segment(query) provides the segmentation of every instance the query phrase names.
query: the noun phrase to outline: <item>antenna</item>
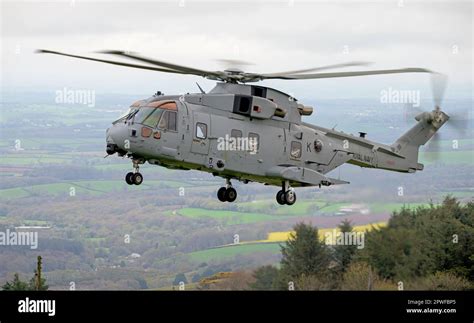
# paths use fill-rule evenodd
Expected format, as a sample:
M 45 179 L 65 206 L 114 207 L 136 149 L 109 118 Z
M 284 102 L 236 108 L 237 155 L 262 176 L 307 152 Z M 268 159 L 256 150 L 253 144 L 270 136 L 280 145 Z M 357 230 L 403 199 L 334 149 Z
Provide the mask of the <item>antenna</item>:
M 197 85 L 199 89 L 202 94 L 207 94 L 205 92 L 201 87 L 197 81 L 196 84 Z

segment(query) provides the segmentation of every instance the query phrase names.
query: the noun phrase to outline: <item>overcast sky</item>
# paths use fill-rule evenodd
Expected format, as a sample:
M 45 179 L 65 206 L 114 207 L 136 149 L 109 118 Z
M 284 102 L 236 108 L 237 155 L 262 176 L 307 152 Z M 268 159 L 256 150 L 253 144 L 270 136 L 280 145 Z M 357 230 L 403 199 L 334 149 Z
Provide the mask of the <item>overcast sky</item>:
M 472 93 L 473 61 L 473 6 L 472 1 L 413 2 L 408 0 L 377 2 L 348 1 L 311 3 L 299 1 L 219 2 L 185 0 L 144 2 L 128 1 L 76 1 L 34 2 L 1 1 L 1 63 L 2 89 L 7 90 L 52 90 L 67 87 L 73 89 L 93 89 L 97 92 L 134 93 L 152 93 L 159 90 L 172 94 L 198 90 L 193 82 L 197 81 L 206 89 L 210 89 L 214 82 L 191 76 L 178 76 L 78 60 L 59 56 L 33 54 L 35 49 L 44 48 L 82 54 L 100 55 L 92 52 L 104 49 L 119 49 L 135 51 L 145 55 L 176 63 L 208 69 L 222 69 L 216 59 L 237 59 L 254 63 L 243 68 L 251 72 L 274 72 L 353 61 L 370 61 L 374 63 L 370 68 L 424 67 L 445 73 L 449 76 L 448 98 L 469 97 Z M 411 74 L 352 78 L 302 81 L 266 81 L 264 85 L 276 87 L 299 98 L 377 97 L 381 90 L 391 87 L 398 89 L 420 89 L 423 97 L 429 96 L 429 76 Z

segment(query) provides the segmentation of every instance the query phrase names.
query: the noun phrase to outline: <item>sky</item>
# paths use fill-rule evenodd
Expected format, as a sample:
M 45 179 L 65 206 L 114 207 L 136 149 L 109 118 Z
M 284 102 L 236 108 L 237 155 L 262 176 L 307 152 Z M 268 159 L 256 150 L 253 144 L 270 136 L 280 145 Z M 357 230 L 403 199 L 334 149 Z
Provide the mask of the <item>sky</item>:
M 162 60 L 205 69 L 220 70 L 226 67 L 217 59 L 234 59 L 253 63 L 242 67 L 247 71 L 267 73 L 357 61 L 373 62 L 371 66 L 351 68 L 355 70 L 412 67 L 423 67 L 447 74 L 449 79 L 446 98 L 472 98 L 473 58 L 473 1 L 467 1 L 315 1 L 193 1 L 189 0 L 144 2 L 136 1 L 1 1 L 1 91 L 48 91 L 62 89 L 91 89 L 97 93 L 152 94 L 159 89 L 167 94 L 190 92 L 197 92 L 196 81 L 206 90 L 210 90 L 215 82 L 197 77 L 174 75 L 115 66 L 63 57 L 33 53 L 36 49 L 41 48 L 114 59 L 94 52 L 106 49 L 118 49 L 132 51 Z M 420 90 L 422 97 L 430 98 L 430 77 L 425 74 L 409 74 L 347 78 L 289 81 L 280 80 L 260 82 L 266 86 L 275 87 L 296 97 L 309 100 L 366 97 L 379 97 L 382 90 L 392 89 Z

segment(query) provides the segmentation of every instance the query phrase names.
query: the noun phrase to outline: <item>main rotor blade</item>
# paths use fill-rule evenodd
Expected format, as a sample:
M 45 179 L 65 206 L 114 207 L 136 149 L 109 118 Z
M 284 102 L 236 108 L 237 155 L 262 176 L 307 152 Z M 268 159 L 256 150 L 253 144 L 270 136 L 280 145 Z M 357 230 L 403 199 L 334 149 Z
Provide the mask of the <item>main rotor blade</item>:
M 320 71 L 330 69 L 346 67 L 359 66 L 366 66 L 372 64 L 369 62 L 360 62 L 354 61 L 356 62 L 350 62 L 330 65 L 312 68 L 297 70 L 283 72 L 273 73 L 261 74 L 262 76 L 267 77 L 283 75 L 289 75 L 305 73 L 310 72 Z
M 190 74 L 192 73 L 187 73 L 180 71 L 162 68 L 153 67 L 149 66 L 133 64 L 121 62 L 93 58 L 89 57 L 70 54 L 55 51 L 40 49 L 35 52 L 38 53 L 44 53 L 70 57 L 99 62 L 116 65 L 142 69 L 157 71 L 169 73 L 184 74 Z
M 139 61 L 144 62 L 151 64 L 182 72 L 186 74 L 192 74 L 205 77 L 210 75 L 215 76 L 220 76 L 220 72 L 216 72 L 198 69 L 181 65 L 174 64 L 145 57 L 141 56 L 128 52 L 121 51 L 115 50 L 106 50 L 104 51 L 99 51 L 99 53 L 115 55 L 128 58 Z
M 280 75 L 268 77 L 264 77 L 261 79 L 285 79 L 289 80 L 308 79 L 330 78 L 347 77 L 361 76 L 372 75 L 389 74 L 408 73 L 433 73 L 430 70 L 422 68 L 406 68 L 402 69 L 380 70 L 359 71 L 349 72 L 320 73 L 296 75 Z
M 436 106 L 440 107 L 443 99 L 445 90 L 447 85 L 447 76 L 443 74 L 437 73 L 432 73 L 431 78 L 431 82 L 433 99 L 435 106 L 436 108 Z

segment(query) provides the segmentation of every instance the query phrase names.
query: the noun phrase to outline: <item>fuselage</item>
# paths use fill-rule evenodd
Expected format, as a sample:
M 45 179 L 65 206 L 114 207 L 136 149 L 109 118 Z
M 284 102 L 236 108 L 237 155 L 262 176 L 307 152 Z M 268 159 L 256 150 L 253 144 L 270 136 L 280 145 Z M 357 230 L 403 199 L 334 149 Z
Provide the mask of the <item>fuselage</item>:
M 292 186 L 306 186 L 317 185 L 312 180 L 304 180 L 304 170 L 310 170 L 322 175 L 347 162 L 364 167 L 381 168 L 404 172 L 414 171 L 420 166 L 412 165 L 402 156 L 395 153 L 393 147 L 373 142 L 360 137 L 302 122 L 303 110 L 310 108 L 300 104 L 289 95 L 273 89 L 239 84 L 219 83 L 208 95 L 203 93 L 169 96 L 157 95 L 133 104 L 128 115 L 116 121 L 107 131 L 107 146 L 111 153 L 126 154 L 136 160 L 166 167 L 181 169 L 195 169 L 212 173 L 217 176 L 242 180 L 260 182 L 272 185 L 280 185 L 281 180 L 274 167 L 295 167 L 303 169 L 302 180 L 292 180 Z

